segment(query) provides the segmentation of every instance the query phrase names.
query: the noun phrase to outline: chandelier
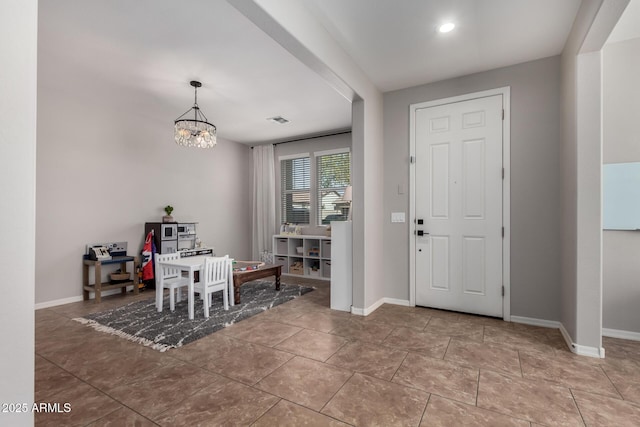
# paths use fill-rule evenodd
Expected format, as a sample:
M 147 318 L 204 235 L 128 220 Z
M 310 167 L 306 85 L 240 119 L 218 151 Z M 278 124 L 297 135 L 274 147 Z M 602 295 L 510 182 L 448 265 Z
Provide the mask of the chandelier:
M 190 85 L 194 87 L 195 95 L 194 105 L 182 115 L 175 120 L 175 132 L 174 137 L 177 144 L 188 147 L 207 148 L 211 148 L 215 146 L 217 142 L 216 135 L 217 131 L 215 126 L 209 122 L 198 106 L 197 101 L 197 89 L 203 85 L 198 81 L 191 81 Z M 193 115 L 188 114 L 193 110 Z

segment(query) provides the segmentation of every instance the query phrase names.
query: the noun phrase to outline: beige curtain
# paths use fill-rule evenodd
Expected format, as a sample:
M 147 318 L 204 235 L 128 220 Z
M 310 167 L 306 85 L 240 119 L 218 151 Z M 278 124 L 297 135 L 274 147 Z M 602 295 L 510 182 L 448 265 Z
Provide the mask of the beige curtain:
M 253 147 L 253 210 L 252 233 L 252 256 L 254 260 L 264 260 L 266 253 L 268 261 L 272 253 L 272 238 L 275 233 L 276 212 L 275 183 L 274 146 L 270 144 Z

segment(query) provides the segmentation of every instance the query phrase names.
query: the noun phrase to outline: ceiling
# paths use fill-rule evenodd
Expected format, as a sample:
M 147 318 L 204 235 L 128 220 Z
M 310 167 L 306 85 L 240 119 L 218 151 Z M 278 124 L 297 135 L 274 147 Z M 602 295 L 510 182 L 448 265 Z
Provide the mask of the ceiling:
M 384 92 L 418 85 L 556 55 L 561 53 L 581 2 L 576 0 L 377 0 L 304 0 L 329 31 L 368 75 L 376 86 Z M 437 32 L 443 22 L 453 22 L 457 26 L 452 32 L 444 34 Z
M 217 127 L 219 137 L 251 145 L 343 130 L 351 127 L 351 105 L 319 76 L 306 67 L 225 1 L 217 0 L 39 0 L 39 56 L 82 71 L 78 86 L 89 85 L 97 79 L 135 91 L 144 91 L 176 114 L 164 119 L 170 122 L 189 108 L 193 102 L 193 91 L 187 82 L 196 79 L 204 84 L 198 92 L 198 103 L 202 110 Z M 575 0 L 301 0 L 307 6 L 381 91 L 395 90 L 559 54 L 563 47 L 580 3 Z M 64 73 L 48 76 L 46 68 L 39 68 L 39 79 L 49 85 L 64 77 Z M 449 34 L 439 34 L 435 28 L 445 20 L 455 21 L 457 28 Z M 282 116 L 291 121 L 283 125 L 266 121 L 272 116 Z
M 608 38 L 607 43 L 613 43 L 631 39 L 640 38 L 640 1 L 635 0 L 631 0 L 625 9 L 622 15 Z

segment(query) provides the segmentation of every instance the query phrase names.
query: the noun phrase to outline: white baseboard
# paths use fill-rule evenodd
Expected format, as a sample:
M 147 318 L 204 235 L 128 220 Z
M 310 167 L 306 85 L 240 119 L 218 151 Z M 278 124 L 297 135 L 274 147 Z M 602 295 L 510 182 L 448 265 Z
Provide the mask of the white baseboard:
M 357 308 L 352 306 L 351 311 L 352 314 L 357 315 L 366 316 L 372 313 L 383 304 L 387 303 L 390 304 L 405 306 L 411 306 L 410 301 L 406 300 L 397 299 L 384 297 L 377 301 L 369 307 L 363 308 Z
M 511 316 L 511 321 L 517 323 L 527 324 L 529 325 L 559 329 L 568 347 L 573 353 L 584 356 L 599 358 L 604 358 L 605 350 L 602 348 L 592 347 L 580 345 L 573 342 L 567 330 L 561 322 L 542 319 L 531 318 L 518 316 Z M 640 334 L 638 334 L 639 338 Z
M 517 316 L 510 316 L 512 322 L 517 323 L 525 324 L 534 326 L 547 327 L 547 328 L 560 329 L 561 325 L 560 321 L 554 321 L 542 319 L 533 318 Z
M 560 323 L 560 330 L 570 350 L 574 353 L 583 356 L 598 358 L 605 358 L 605 349 L 601 347 L 600 348 L 580 345 L 573 342 L 570 335 L 562 323 Z
M 367 316 L 372 313 L 380 306 L 384 303 L 384 298 L 382 298 L 370 306 L 365 308 L 357 308 L 352 306 L 352 310 L 351 311 L 353 315 Z
M 83 301 L 83 295 L 76 296 L 62 299 L 48 301 L 44 302 L 35 304 L 35 310 L 43 309 L 57 306 L 71 303 Z M 121 289 L 112 289 L 107 291 L 103 291 L 101 294 L 102 297 L 113 295 L 121 293 Z M 93 299 L 95 293 L 90 291 L 90 299 Z M 127 287 L 127 291 L 130 289 Z
M 383 303 L 393 304 L 394 305 L 407 306 L 411 306 L 410 301 L 408 300 L 404 300 L 392 298 L 383 298 Z
M 640 333 L 631 331 L 613 329 L 607 328 L 602 328 L 602 335 L 607 337 L 625 339 L 629 340 L 640 341 Z
M 359 308 L 357 308 L 353 306 L 351 308 L 351 314 L 363 316 L 365 316 L 364 311 L 365 313 L 365 309 Z
M 76 296 L 62 299 L 54 300 L 35 304 L 35 310 L 43 309 L 70 303 L 82 301 L 83 299 L 82 295 Z

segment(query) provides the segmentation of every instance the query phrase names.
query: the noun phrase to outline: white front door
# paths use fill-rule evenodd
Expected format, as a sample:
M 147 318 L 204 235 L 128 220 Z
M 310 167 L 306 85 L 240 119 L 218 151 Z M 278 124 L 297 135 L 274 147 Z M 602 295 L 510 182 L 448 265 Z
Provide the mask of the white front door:
M 416 305 L 501 317 L 503 313 L 502 251 L 503 247 L 502 195 L 503 187 L 503 167 L 502 163 L 503 141 L 503 95 L 485 97 L 415 110 L 415 214 L 417 235 L 415 239 L 415 287 Z

